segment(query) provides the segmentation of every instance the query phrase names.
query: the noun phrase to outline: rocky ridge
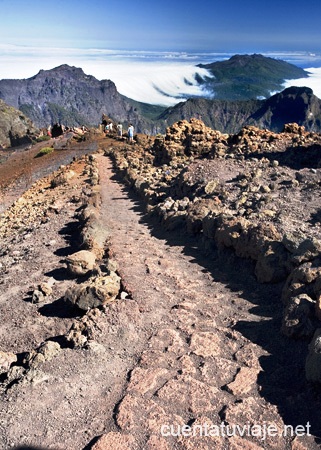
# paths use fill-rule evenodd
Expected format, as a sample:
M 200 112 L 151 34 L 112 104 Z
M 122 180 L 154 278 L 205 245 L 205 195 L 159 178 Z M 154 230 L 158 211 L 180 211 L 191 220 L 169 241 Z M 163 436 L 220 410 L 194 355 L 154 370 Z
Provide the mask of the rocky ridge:
M 237 100 L 233 101 L 224 99 L 190 99 L 166 110 L 159 118 L 162 119 L 169 125 L 180 120 L 189 120 L 193 118 L 201 117 L 205 124 L 213 129 L 232 134 L 238 133 L 242 127 L 251 125 L 262 129 L 266 128 L 274 132 L 282 132 L 283 128 L 285 124 L 294 122 L 305 127 L 306 131 L 320 132 L 321 128 L 321 100 L 315 96 L 310 88 L 304 87 L 290 87 L 264 100 Z
M 50 70 L 42 70 L 33 77 L 23 80 L 0 79 L 0 98 L 10 105 L 20 110 L 39 127 L 47 127 L 58 122 L 69 127 L 78 126 L 97 126 L 100 122 L 103 114 L 107 114 L 114 121 L 126 124 L 133 122 L 136 132 L 152 134 L 164 133 L 167 126 L 180 120 L 200 117 L 211 128 L 232 134 L 237 133 L 246 124 L 281 132 L 285 123 L 295 122 L 309 130 L 317 132 L 321 130 L 321 110 L 320 101 L 309 88 L 291 87 L 270 97 L 271 93 L 282 89 L 282 83 L 285 78 L 308 76 L 305 71 L 287 63 L 258 55 L 237 55 L 230 60 L 217 63 L 209 66 L 217 78 L 209 78 L 208 82 L 213 84 L 216 94 L 209 99 L 205 89 L 203 98 L 192 98 L 167 109 L 160 106 L 140 103 L 119 94 L 114 83 L 110 80 L 98 80 L 90 75 L 86 75 L 82 69 L 69 66 L 65 64 Z M 230 89 L 235 91 L 231 98 Z M 201 84 L 205 80 L 198 80 Z
M 285 80 L 288 80 L 308 77 L 308 72 L 290 63 L 258 54 L 246 55 L 234 55 L 230 59 L 223 61 L 219 61 L 209 64 L 200 64 L 199 67 L 205 68 L 212 74 L 213 78 L 207 78 L 203 81 L 207 90 L 211 90 L 216 99 L 233 100 L 247 100 L 257 98 L 269 98 L 272 92 L 277 92 L 281 91 Z
M 110 80 L 99 81 L 95 77 L 85 74 L 82 69 L 69 66 L 65 64 L 50 70 L 40 70 L 38 74 L 26 80 L 20 80 L 6 79 L 0 80 L 0 98 L 10 105 L 22 111 L 39 127 L 46 127 L 57 122 L 70 127 L 88 125 L 97 126 L 101 121 L 102 113 L 107 114 L 117 121 L 126 122 L 134 122 L 137 130 L 141 132 L 151 131 L 153 127 L 147 120 L 143 118 L 129 100 L 119 94 L 114 83 Z

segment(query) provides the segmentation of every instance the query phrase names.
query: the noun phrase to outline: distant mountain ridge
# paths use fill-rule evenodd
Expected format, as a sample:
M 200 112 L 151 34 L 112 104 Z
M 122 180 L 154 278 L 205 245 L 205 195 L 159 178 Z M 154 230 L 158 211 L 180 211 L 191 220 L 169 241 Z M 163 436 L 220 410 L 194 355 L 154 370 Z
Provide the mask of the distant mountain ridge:
M 179 120 L 200 116 L 206 125 L 223 132 L 236 133 L 246 124 L 281 132 L 285 123 L 295 122 L 306 127 L 307 130 L 321 131 L 321 102 L 309 88 L 289 88 L 265 100 L 258 100 L 256 95 L 249 100 L 238 100 L 193 98 L 169 108 L 137 102 L 120 94 L 111 80 L 98 80 L 93 76 L 85 74 L 82 69 L 65 64 L 50 70 L 42 70 L 30 79 L 18 80 L 8 79 L 0 81 L 0 98 L 10 105 L 20 110 L 40 128 L 57 122 L 69 126 L 91 125 L 96 127 L 101 121 L 102 115 L 106 114 L 115 121 L 126 123 L 133 122 L 136 132 L 149 134 L 164 133 L 167 126 Z M 291 72 L 293 77 L 308 76 L 305 71 L 290 64 L 260 55 L 236 55 L 229 60 L 206 65 L 209 69 L 216 73 L 215 90 L 220 88 L 222 94 L 225 88 L 227 95 L 234 83 L 241 93 L 241 84 L 246 91 L 247 84 L 256 89 L 258 81 L 254 83 L 254 79 L 262 80 L 262 84 L 282 82 L 284 76 L 289 77 Z M 239 80 L 239 84 L 234 80 Z
M 0 97 L 7 103 L 20 110 L 30 118 L 37 126 L 41 127 L 58 122 L 68 126 L 91 125 L 99 125 L 103 113 L 117 120 L 124 122 L 134 122 L 140 131 L 150 131 L 151 123 L 143 117 L 132 103 L 118 92 L 114 83 L 108 79 L 100 81 L 90 75 L 86 75 L 82 69 L 65 64 L 50 70 L 41 70 L 33 77 L 23 80 L 4 79 L 0 81 Z
M 168 126 L 180 120 L 189 119 L 193 117 L 200 118 L 207 126 L 225 133 L 236 133 L 244 126 L 249 125 L 253 125 L 259 128 L 266 128 L 272 131 L 278 132 L 282 131 L 284 124 L 295 122 L 304 127 L 310 131 L 321 132 L 321 100 L 315 96 L 310 88 L 304 87 L 290 87 L 266 100 L 229 101 L 225 100 L 192 99 L 182 102 L 171 108 L 168 108 L 160 117 Z
M 285 80 L 304 78 L 309 76 L 308 72 L 301 68 L 282 60 L 266 57 L 260 54 L 254 54 L 250 55 L 235 55 L 225 61 L 219 61 L 209 64 L 199 64 L 198 67 L 207 69 L 214 77 L 206 77 L 203 81 L 200 77 L 197 81 L 205 87 L 213 96 L 213 98 L 223 100 L 246 100 L 267 98 L 271 96 L 271 93 L 281 91 Z

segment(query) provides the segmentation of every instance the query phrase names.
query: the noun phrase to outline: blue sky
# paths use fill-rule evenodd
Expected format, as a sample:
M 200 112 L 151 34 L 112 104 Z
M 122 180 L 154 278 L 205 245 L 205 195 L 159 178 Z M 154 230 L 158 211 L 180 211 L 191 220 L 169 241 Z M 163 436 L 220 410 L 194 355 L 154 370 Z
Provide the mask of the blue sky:
M 1 21 L 0 42 L 4 44 L 65 47 L 125 49 L 132 50 L 157 50 L 238 52 L 245 53 L 273 50 L 283 50 L 321 52 L 321 0 L 308 0 L 303 3 L 290 0 L 272 0 L 261 2 L 250 0 L 205 0 L 201 1 L 181 0 L 146 1 L 82 0 L 55 0 L 51 2 L 40 0 L 0 0 Z
M 149 103 L 173 105 L 186 96 L 199 94 L 200 87 L 195 84 L 195 73 L 205 69 L 196 69 L 197 63 L 208 63 L 228 58 L 237 53 L 259 53 L 288 61 L 312 71 L 309 79 L 296 80 L 296 85 L 310 86 L 321 99 L 321 0 L 307 0 L 303 3 L 292 0 L 272 0 L 261 2 L 250 0 L 162 0 L 117 1 L 113 0 L 0 0 L 1 25 L 0 30 L 0 78 L 28 78 L 37 74 L 41 69 L 48 70 L 63 64 L 80 67 L 88 74 L 100 79 L 109 79 L 114 81 L 119 92 L 131 98 Z

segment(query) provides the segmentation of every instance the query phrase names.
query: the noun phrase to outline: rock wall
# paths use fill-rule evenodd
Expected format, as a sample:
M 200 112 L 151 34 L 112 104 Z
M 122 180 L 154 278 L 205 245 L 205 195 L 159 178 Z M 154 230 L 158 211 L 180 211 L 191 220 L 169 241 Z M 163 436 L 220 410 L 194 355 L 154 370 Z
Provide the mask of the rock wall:
M 311 339 L 316 329 L 320 326 L 321 312 L 321 243 L 319 229 L 321 222 L 320 210 L 321 200 L 319 193 L 321 182 L 321 135 L 307 132 L 296 124 L 289 124 L 278 134 L 248 126 L 236 135 L 224 135 L 208 128 L 199 120 L 193 119 L 189 122 L 181 121 L 168 128 L 165 136 L 157 136 L 149 148 L 138 146 L 126 146 L 120 150 L 114 149 L 107 152 L 114 160 L 116 168 L 123 178 L 144 200 L 147 212 L 158 216 L 166 230 L 179 229 L 200 237 L 204 245 L 210 250 L 213 244 L 219 247 L 233 249 L 238 256 L 255 261 L 255 275 L 260 283 L 285 283 L 279 306 L 284 309 L 282 332 L 290 337 Z M 306 156 L 312 154 L 316 156 L 312 160 Z

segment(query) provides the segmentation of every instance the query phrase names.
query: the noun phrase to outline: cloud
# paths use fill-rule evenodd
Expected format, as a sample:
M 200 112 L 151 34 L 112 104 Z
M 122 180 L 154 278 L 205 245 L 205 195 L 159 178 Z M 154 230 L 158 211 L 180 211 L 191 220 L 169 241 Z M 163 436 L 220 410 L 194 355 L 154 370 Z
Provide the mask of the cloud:
M 188 97 L 206 95 L 197 84 L 195 80 L 196 72 L 202 76 L 209 75 L 207 71 L 196 67 L 198 63 L 208 63 L 229 58 L 235 53 L 204 53 L 137 51 L 128 51 L 116 50 L 20 46 L 14 45 L 0 44 L 0 79 L 7 78 L 29 78 L 37 74 L 41 69 L 48 70 L 63 64 L 67 64 L 82 68 L 86 74 L 92 75 L 98 79 L 110 79 L 115 83 L 118 91 L 122 94 L 130 98 L 147 103 L 171 106 Z M 315 68 L 305 69 L 312 73 L 309 78 L 286 81 L 283 87 L 296 86 L 304 86 L 311 87 L 316 95 L 321 99 L 321 61 L 320 56 L 304 52 L 267 52 L 265 56 L 282 59 L 302 67 L 310 63 L 316 63 Z
M 98 79 L 111 79 L 116 85 L 117 89 L 121 94 L 138 101 L 154 104 L 160 104 L 166 106 L 171 106 L 191 96 L 201 96 L 203 92 L 194 79 L 197 72 L 201 77 L 210 75 L 207 70 L 195 67 L 197 63 L 201 62 L 202 58 L 197 54 L 189 54 L 182 52 L 154 52 L 132 51 L 118 51 L 101 49 L 41 48 L 30 47 L 2 46 L 0 48 L 0 79 L 7 78 L 14 78 L 18 79 L 32 77 L 41 69 L 48 70 L 63 64 L 81 67 L 87 75 L 92 75 Z
M 318 68 L 311 68 L 305 69 L 310 73 L 309 78 L 305 78 L 294 80 L 287 80 L 284 85 L 285 88 L 292 86 L 305 87 L 303 86 L 308 87 L 312 89 L 315 96 L 316 95 L 320 100 L 321 98 L 321 69 L 320 67 Z

